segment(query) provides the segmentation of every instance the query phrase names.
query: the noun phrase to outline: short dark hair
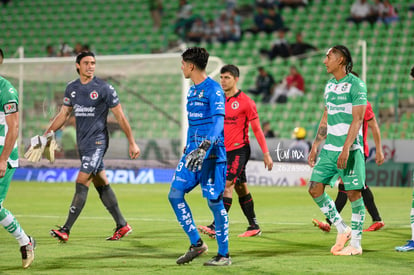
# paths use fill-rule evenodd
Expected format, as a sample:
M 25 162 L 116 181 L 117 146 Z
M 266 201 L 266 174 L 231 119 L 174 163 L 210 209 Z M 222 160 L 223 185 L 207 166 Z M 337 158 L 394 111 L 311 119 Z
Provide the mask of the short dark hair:
M 76 63 L 79 64 L 80 64 L 80 62 L 84 57 L 88 56 L 92 56 L 94 59 L 95 57 L 94 53 L 93 53 L 89 51 L 85 51 L 80 53 L 79 53 L 76 58 Z M 76 69 L 76 70 L 78 73 L 79 75 L 79 69 Z
M 209 54 L 205 48 L 195 47 L 190 47 L 182 53 L 182 59 L 186 62 L 188 62 L 194 64 L 197 68 L 201 70 L 205 70 L 206 67 L 208 62 Z
M 4 58 L 4 54 L 2 49 L 0 47 L 0 57 L 3 58 Z
M 331 48 L 333 49 L 334 53 L 338 53 L 344 57 L 345 59 L 345 69 L 347 74 L 351 72 L 353 67 L 353 63 L 350 51 L 349 50 L 346 46 L 341 45 L 337 45 Z
M 230 64 L 227 64 L 221 68 L 220 73 L 223 74 L 228 72 L 229 73 L 234 77 L 238 77 L 240 76 L 240 72 L 238 67 L 234 65 Z
M 413 79 L 414 77 L 414 65 L 411 69 L 410 75 Z

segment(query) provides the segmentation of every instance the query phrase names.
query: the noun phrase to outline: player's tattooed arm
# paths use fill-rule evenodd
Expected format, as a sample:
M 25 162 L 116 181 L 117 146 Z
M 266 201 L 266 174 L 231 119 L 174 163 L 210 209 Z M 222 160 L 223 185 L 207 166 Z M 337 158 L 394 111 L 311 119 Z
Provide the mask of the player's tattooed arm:
M 325 106 L 325 110 L 322 116 L 319 126 L 317 134 L 315 138 L 314 144 L 319 146 L 319 145 L 322 141 L 326 139 L 327 135 L 327 110 Z

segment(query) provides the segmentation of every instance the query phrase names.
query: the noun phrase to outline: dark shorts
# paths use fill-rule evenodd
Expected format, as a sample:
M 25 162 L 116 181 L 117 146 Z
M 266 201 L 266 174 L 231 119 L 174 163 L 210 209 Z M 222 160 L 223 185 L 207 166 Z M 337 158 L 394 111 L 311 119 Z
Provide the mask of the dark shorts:
M 246 171 L 246 165 L 250 157 L 251 150 L 249 143 L 243 147 L 238 149 L 227 152 L 227 169 L 226 180 L 232 182 L 238 179 L 240 184 L 241 183 L 247 182 Z
M 95 175 L 101 171 L 104 170 L 104 166 L 103 159 L 106 152 L 107 148 L 106 144 L 102 144 L 98 145 L 95 145 L 95 147 L 90 149 L 91 150 L 79 150 L 81 162 L 81 166 L 80 171 L 85 173 L 88 174 L 93 174 Z

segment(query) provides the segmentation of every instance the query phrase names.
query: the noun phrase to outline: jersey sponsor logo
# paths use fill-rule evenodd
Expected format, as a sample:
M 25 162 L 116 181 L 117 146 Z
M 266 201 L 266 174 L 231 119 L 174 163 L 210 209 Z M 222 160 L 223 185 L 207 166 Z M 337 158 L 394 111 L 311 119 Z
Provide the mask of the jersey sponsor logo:
M 78 117 L 91 117 L 95 116 L 95 107 L 88 107 L 76 104 L 75 104 L 74 108 L 75 116 Z
M 71 95 L 71 96 L 73 99 L 76 95 L 76 91 L 72 91 L 70 95 Z
M 94 100 L 98 99 L 99 96 L 97 92 L 95 90 L 90 93 L 90 97 L 93 101 Z
M 13 103 L 8 103 L 3 106 L 4 110 L 5 115 L 6 114 L 9 114 L 17 112 L 18 109 L 17 104 L 16 102 L 11 102 Z
M 190 112 L 189 115 L 190 118 L 202 118 L 203 117 L 203 113 L 196 113 Z
M 196 102 L 190 104 L 192 107 L 192 105 L 197 106 L 202 106 L 206 105 L 202 102 L 200 102 L 196 101 Z
M 231 105 L 232 109 L 235 110 L 239 108 L 239 102 L 238 101 L 234 101 Z
M 345 96 L 338 96 L 337 99 L 340 100 L 347 100 L 347 97 Z

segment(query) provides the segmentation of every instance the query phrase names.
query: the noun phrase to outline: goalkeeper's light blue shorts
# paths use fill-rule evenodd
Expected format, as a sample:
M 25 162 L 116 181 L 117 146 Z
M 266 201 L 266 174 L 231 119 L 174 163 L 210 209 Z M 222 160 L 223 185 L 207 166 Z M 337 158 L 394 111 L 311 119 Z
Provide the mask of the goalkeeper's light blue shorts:
M 201 185 L 203 197 L 214 200 L 218 198 L 223 192 L 225 187 L 226 177 L 226 162 L 221 162 L 217 163 L 215 159 L 208 159 L 204 160 L 201 170 L 197 172 L 193 172 L 185 167 L 185 160 L 186 154 L 184 154 L 177 166 L 176 170 L 174 174 L 172 182 L 171 187 L 177 189 L 186 193 L 190 192 L 195 187 L 199 184 Z

